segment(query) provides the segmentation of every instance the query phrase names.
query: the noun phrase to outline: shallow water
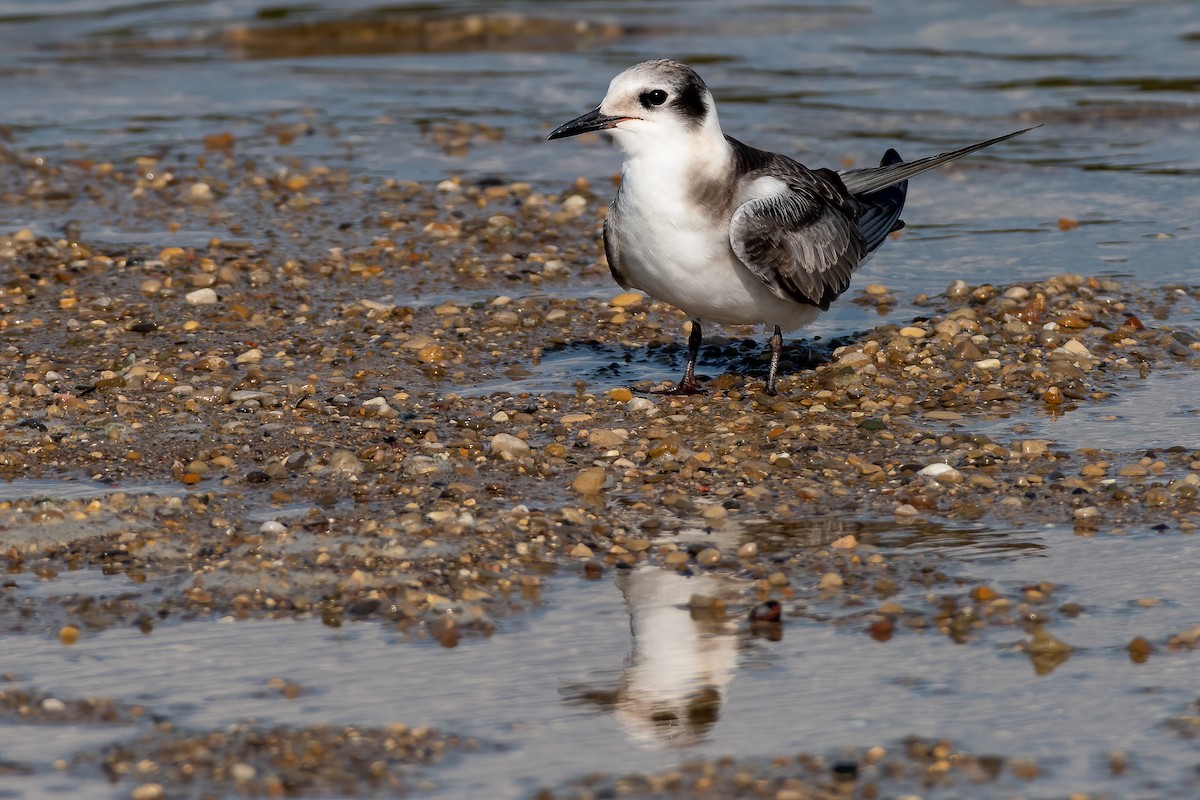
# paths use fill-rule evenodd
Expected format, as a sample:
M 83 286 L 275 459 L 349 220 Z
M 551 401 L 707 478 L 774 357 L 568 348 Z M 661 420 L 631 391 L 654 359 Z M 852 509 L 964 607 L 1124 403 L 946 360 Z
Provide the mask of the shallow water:
M 935 634 L 905 634 L 880 644 L 864 634 L 860 625 L 787 618 L 782 640 L 747 639 L 737 625 L 693 621 L 685 605 L 690 594 L 734 594 L 742 589 L 737 579 L 706 576 L 687 578 L 649 566 L 599 583 L 560 578 L 550 585 L 543 607 L 486 640 L 469 639 L 450 651 L 430 643 L 402 646 L 397 632 L 370 622 L 331 630 L 315 621 L 195 622 L 158 627 L 149 638 L 130 628 L 87 635 L 71 648 L 41 637 L 8 638 L 0 668 L 41 690 L 64 698 L 93 694 L 144 707 L 183 726 L 206 731 L 249 719 L 269 724 L 427 724 L 480 739 L 486 746 L 421 774 L 435 785 L 427 797 L 527 797 L 539 786 L 563 783 L 599 765 L 649 772 L 703 756 L 826 751 L 875 743 L 891 745 L 909 734 L 949 738 L 966 751 L 1037 759 L 1044 775 L 1036 783 L 1038 797 L 1064 796 L 1070 791 L 1136 792 L 1161 783 L 1182 788 L 1153 796 L 1184 798 L 1193 786 L 1194 744 L 1163 730 L 1169 719 L 1186 714 L 1196 695 L 1194 653 L 1162 651 L 1143 664 L 1132 664 L 1124 647 L 1137 634 L 1156 641 L 1195 625 L 1200 592 L 1193 577 L 1200 539 L 1179 535 L 1078 537 L 1068 528 L 979 533 L 940 551 L 951 570 L 1004 590 L 1051 580 L 1058 601 L 1082 604 L 1084 613 L 1054 628 L 1076 650 L 1049 674 L 1040 674 L 1016 645 L 1024 637 L 1017 628 L 989 629 L 965 645 Z M 0 749 L 5 759 L 37 766 L 37 774 L 5 782 L 31 796 L 49 796 L 79 785 L 87 770 L 56 778 L 48 762 L 104 741 L 130 736 L 130 727 L 33 729 L 1 724 Z M 692 727 L 651 722 L 651 714 L 680 704 L 702 686 L 716 692 L 715 718 Z M 267 680 L 280 675 L 304 688 L 293 701 L 264 690 Z M 999 556 L 988 540 L 996 534 L 1031 546 L 1018 557 Z M 1130 770 L 1117 780 L 1105 766 L 1112 750 L 1129 754 Z M 988 792 L 1022 785 L 1004 773 Z M 93 782 L 93 796 L 124 796 Z M 128 590 L 116 576 L 110 591 Z

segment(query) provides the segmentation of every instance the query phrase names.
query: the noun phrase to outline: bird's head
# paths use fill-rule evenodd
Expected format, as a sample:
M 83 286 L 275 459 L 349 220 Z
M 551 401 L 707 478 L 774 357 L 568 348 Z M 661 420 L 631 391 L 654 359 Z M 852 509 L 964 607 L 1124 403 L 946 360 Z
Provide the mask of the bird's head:
M 705 83 L 696 72 L 684 64 L 670 60 L 654 60 L 638 64 L 617 75 L 611 82 L 606 96 L 597 108 L 557 128 L 549 134 L 548 139 L 557 139 L 592 131 L 607 130 L 628 156 L 667 154 L 691 149 L 706 142 L 723 142 L 714 101 Z

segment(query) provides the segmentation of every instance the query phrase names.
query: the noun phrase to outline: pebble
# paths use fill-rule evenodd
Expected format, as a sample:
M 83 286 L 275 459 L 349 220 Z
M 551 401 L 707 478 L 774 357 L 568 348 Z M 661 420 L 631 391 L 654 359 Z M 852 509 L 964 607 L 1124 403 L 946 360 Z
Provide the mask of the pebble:
M 953 467 L 948 464 L 941 462 L 936 462 L 923 468 L 917 473 L 923 476 L 935 478 L 954 469 Z
M 929 332 L 925 329 L 913 326 L 907 326 L 909 327 L 904 327 L 899 330 L 899 335 L 906 338 L 916 339 L 925 338 Z
M 606 470 L 602 467 L 590 467 L 580 471 L 571 483 L 571 488 L 577 493 L 589 496 L 599 494 L 602 490 L 607 479 Z
M 827 590 L 840 589 L 844 584 L 844 579 L 838 573 L 828 572 L 823 575 L 819 581 L 818 588 L 822 590 Z
M 160 800 L 165 797 L 165 790 L 162 784 L 156 783 L 146 783 L 138 786 L 133 789 L 130 794 L 131 800 Z
M 507 461 L 520 460 L 531 456 L 531 449 L 527 442 L 515 436 L 505 433 L 497 433 L 490 439 L 490 449 L 493 454 Z
M 1086 346 L 1076 339 L 1069 339 L 1063 343 L 1059 349 L 1078 358 L 1085 359 L 1089 359 L 1093 358 L 1092 354 Z
M 610 306 L 623 309 L 638 306 L 645 300 L 645 296 L 638 292 L 628 292 L 617 295 L 610 302 Z
M 185 301 L 191 305 L 204 305 L 213 304 L 218 301 L 218 294 L 211 288 L 201 288 L 185 294 Z
M 659 413 L 659 409 L 651 400 L 641 397 L 634 397 L 626 403 L 626 409 L 632 413 L 640 413 L 648 416 L 652 416 Z
M 721 564 L 722 556 L 718 549 L 709 547 L 702 550 L 696 554 L 696 561 L 700 566 L 711 567 Z

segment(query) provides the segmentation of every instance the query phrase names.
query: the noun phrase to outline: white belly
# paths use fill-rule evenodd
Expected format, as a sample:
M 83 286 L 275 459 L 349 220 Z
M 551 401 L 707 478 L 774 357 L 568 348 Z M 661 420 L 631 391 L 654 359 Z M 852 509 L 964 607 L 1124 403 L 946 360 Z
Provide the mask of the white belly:
M 620 233 L 620 271 L 630 285 L 661 301 L 677 307 L 696 320 L 728 324 L 755 324 L 778 325 L 784 330 L 793 330 L 810 323 L 821 313 L 817 307 L 778 297 L 739 261 L 729 245 L 727 229 L 711 223 L 703 214 L 680 207 L 677 213 L 665 213 L 661 195 L 656 200 L 657 213 L 647 214 L 636 196 L 624 191 L 619 201 Z

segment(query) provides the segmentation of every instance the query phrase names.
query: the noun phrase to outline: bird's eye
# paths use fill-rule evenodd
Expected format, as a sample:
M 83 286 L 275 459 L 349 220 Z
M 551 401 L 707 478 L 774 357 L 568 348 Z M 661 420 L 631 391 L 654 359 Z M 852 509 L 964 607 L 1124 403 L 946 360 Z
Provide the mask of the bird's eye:
M 642 105 L 646 108 L 650 108 L 656 106 L 660 106 L 667 101 L 668 95 L 666 91 L 658 89 L 647 91 L 642 93 L 639 98 Z

